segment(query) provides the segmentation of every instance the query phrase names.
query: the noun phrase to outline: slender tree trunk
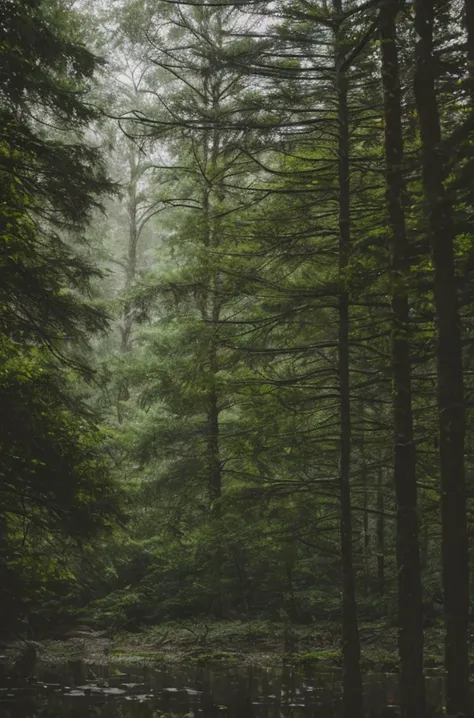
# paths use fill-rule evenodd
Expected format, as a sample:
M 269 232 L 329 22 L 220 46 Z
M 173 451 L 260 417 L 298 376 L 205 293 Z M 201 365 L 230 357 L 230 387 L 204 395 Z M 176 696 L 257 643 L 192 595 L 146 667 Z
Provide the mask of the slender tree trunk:
M 0 514 L 0 613 L 6 618 L 9 612 L 8 606 L 9 600 L 9 580 L 8 560 L 9 556 L 8 543 L 8 530 L 7 526 L 6 515 Z M 3 631 L 8 632 L 8 621 L 4 620 L 0 626 L 0 637 Z
M 136 193 L 136 187 L 130 187 L 129 191 L 130 195 L 129 202 L 129 241 L 127 262 L 125 291 L 129 292 L 136 275 L 138 234 L 136 216 L 136 207 L 132 193 Z M 121 330 L 121 352 L 125 353 L 131 350 L 132 331 L 135 318 L 133 308 L 127 300 L 124 305 Z
M 129 291 L 135 279 L 137 268 L 137 249 L 139 234 L 138 230 L 137 209 L 137 184 L 139 171 L 134 148 L 131 148 L 129 157 L 130 173 L 130 180 L 128 186 L 128 193 L 127 210 L 129 222 L 129 235 L 127 253 L 125 284 L 125 289 L 126 293 Z M 130 350 L 131 344 L 132 329 L 134 322 L 134 316 L 133 309 L 127 300 L 124 305 L 121 330 L 121 351 L 125 353 Z
M 144 203 L 142 193 L 139 188 L 139 182 L 148 170 L 152 169 L 152 164 L 142 158 L 134 143 L 130 141 L 128 148 L 129 178 L 127 188 L 127 202 L 126 206 L 128 217 L 128 240 L 127 255 L 125 263 L 125 300 L 123 309 L 121 330 L 121 353 L 130 351 L 132 343 L 132 334 L 136 316 L 133 305 L 127 296 L 136 278 L 138 261 L 138 246 L 143 229 L 155 215 L 158 202 L 152 201 L 148 204 Z
M 387 201 L 391 238 L 392 302 L 393 317 L 391 359 L 393 382 L 394 452 L 394 478 L 397 506 L 397 526 L 396 555 L 398 578 L 398 604 L 401 708 L 402 718 L 423 718 L 426 714 L 426 705 L 423 662 L 422 588 L 417 507 L 416 458 L 413 430 L 409 326 L 409 308 L 407 286 L 410 263 L 405 221 L 403 163 L 403 140 L 401 116 L 401 100 L 396 33 L 397 0 L 384 4 L 379 16 L 382 63 L 382 79 L 384 100 Z
M 137 265 L 137 247 L 139 235 L 137 217 L 137 164 L 134 147 L 129 147 L 129 157 L 130 179 L 128 186 L 127 210 L 129 225 L 129 233 L 126 264 L 125 269 L 125 299 L 122 312 L 122 321 L 120 327 L 120 351 L 124 354 L 131 350 L 132 333 L 135 317 L 134 310 L 127 296 L 135 278 Z M 123 402 L 127 402 L 129 398 L 129 389 L 126 381 L 123 379 L 118 391 L 117 416 L 120 424 L 123 419 Z
M 209 387 L 207 418 L 208 482 L 208 492 L 211 509 L 216 500 L 220 498 L 222 485 L 221 464 L 219 441 L 219 406 L 216 379 L 219 370 L 216 340 L 215 334 L 220 318 L 219 278 L 216 270 L 210 269 L 205 290 L 205 297 L 201 308 L 202 318 L 210 326 L 209 351 Z M 219 149 L 219 143 L 218 130 L 213 130 L 211 152 L 206 145 L 204 152 L 204 164 L 208 186 L 204 187 L 203 199 L 204 245 L 211 253 L 219 247 L 219 238 L 212 206 L 212 194 L 219 194 L 219 188 L 214 187 Z M 205 143 L 209 142 L 208 136 Z
M 385 508 L 383 477 L 383 468 L 381 464 L 378 474 L 377 501 L 377 509 L 378 513 L 377 518 L 377 527 L 376 531 L 377 537 L 377 573 L 379 594 L 383 597 L 385 594 L 385 514 L 384 516 Z
M 212 598 L 211 611 L 217 618 L 223 618 L 225 613 L 222 585 L 222 572 L 223 554 L 220 542 L 221 522 L 220 499 L 222 491 L 222 462 L 220 452 L 219 396 L 217 386 L 217 376 L 219 369 L 216 333 L 220 318 L 219 272 L 212 268 L 213 252 L 219 248 L 220 240 L 214 206 L 216 200 L 223 200 L 221 188 L 216 181 L 220 147 L 220 139 L 219 130 L 215 128 L 210 132 L 204 132 L 203 153 L 203 165 L 206 183 L 203 193 L 203 244 L 209 252 L 208 260 L 210 265 L 201 310 L 203 320 L 208 324 L 210 331 L 208 354 L 209 360 L 208 369 L 209 391 L 207 402 L 207 428 L 208 494 L 211 520 L 215 531 L 215 544 L 212 557 Z M 211 106 L 216 117 L 219 109 L 220 84 L 218 79 L 206 77 L 203 83 L 206 106 Z
M 468 540 L 467 533 L 464 458 L 465 417 L 461 333 L 454 260 L 454 231 L 451 202 L 444 185 L 448 170 L 448 163 L 442 152 L 440 122 L 435 83 L 435 61 L 433 53 L 434 0 L 415 0 L 415 27 L 419 38 L 416 45 L 415 96 L 421 136 L 423 181 L 434 272 L 434 293 L 437 335 L 438 408 L 440 441 L 443 588 L 446 635 L 445 656 L 447 675 L 447 710 L 449 715 L 468 711 L 469 662 L 467 645 L 469 602 Z
M 220 449 L 219 444 L 219 414 L 218 397 L 215 382 L 215 376 L 217 373 L 217 354 L 215 346 L 211 344 L 210 351 L 211 379 L 211 387 L 208 402 L 208 436 L 207 441 L 209 468 L 208 486 L 209 496 L 211 507 L 215 501 L 221 497 L 222 486 L 221 467 Z
M 369 549 L 370 542 L 369 525 L 369 504 L 368 481 L 367 463 L 366 462 L 364 436 L 362 432 L 360 449 L 361 459 L 361 479 L 363 495 L 363 533 L 362 537 L 363 543 L 362 549 L 363 553 L 364 579 L 364 595 L 368 597 L 370 588 L 369 584 L 370 576 Z
M 420 556 L 422 572 L 428 569 L 429 565 L 429 518 L 427 510 L 427 503 L 425 500 L 421 505 L 420 532 Z
M 340 438 L 339 475 L 340 493 L 340 529 L 342 576 L 342 644 L 343 666 L 343 718 L 363 718 L 363 697 L 360 667 L 360 645 L 358 625 L 355 586 L 355 575 L 353 563 L 353 538 L 350 483 L 351 450 L 350 360 L 349 351 L 349 296 L 346 287 L 346 269 L 348 264 L 351 240 L 350 216 L 349 138 L 348 83 L 346 73 L 340 69 L 344 56 L 343 34 L 337 29 L 335 40 L 336 50 L 336 87 L 338 98 L 338 174 L 339 196 L 339 275 L 341 285 L 339 299 L 339 329 L 338 346 L 339 350 Z M 334 12 L 339 15 L 343 12 L 341 0 L 333 0 Z
M 211 608 L 212 614 L 218 618 L 223 618 L 225 613 L 224 602 L 224 597 L 222 589 L 222 570 L 223 554 L 219 535 L 221 528 L 221 513 L 219 501 L 222 490 L 222 471 L 219 442 L 220 436 L 218 396 L 215 386 L 215 374 L 217 370 L 216 350 L 214 346 L 210 346 L 211 380 L 212 384 L 208 400 L 207 430 L 208 480 L 208 493 L 211 519 L 216 532 L 212 560 L 212 601 Z

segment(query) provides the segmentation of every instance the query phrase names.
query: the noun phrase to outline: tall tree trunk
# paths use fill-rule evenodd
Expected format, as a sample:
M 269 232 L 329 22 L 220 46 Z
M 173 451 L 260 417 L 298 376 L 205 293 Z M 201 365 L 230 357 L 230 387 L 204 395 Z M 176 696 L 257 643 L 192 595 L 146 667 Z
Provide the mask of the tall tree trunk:
M 420 529 L 420 555 L 422 571 L 422 576 L 424 571 L 429 570 L 431 565 L 430 542 L 430 529 L 434 524 L 438 526 L 438 520 L 437 511 L 433 509 L 431 500 L 425 495 L 419 503 Z M 432 559 L 436 559 L 434 555 Z
M 220 451 L 219 444 L 219 412 L 218 397 L 215 382 L 215 378 L 218 368 L 216 347 L 212 344 L 210 348 L 211 384 L 208 400 L 208 431 L 207 442 L 209 466 L 208 487 L 210 505 L 212 507 L 215 501 L 221 497 L 222 484 Z
M 223 554 L 220 541 L 221 521 L 220 499 L 222 490 L 222 469 L 220 453 L 220 434 L 218 397 L 215 385 L 215 375 L 217 371 L 217 358 L 215 346 L 210 346 L 211 372 L 211 381 L 212 385 L 208 399 L 207 430 L 208 484 L 208 490 L 210 514 L 215 533 L 211 568 L 212 574 L 212 588 L 211 611 L 216 618 L 223 618 L 225 613 L 224 602 L 224 597 L 222 589 L 222 570 Z
M 127 296 L 135 278 L 137 266 L 137 246 L 139 237 L 137 215 L 137 192 L 138 170 L 137 160 L 134 147 L 129 146 L 129 163 L 130 177 L 127 190 L 127 211 L 129 228 L 127 254 L 125 269 L 125 299 L 122 312 L 122 320 L 120 326 L 120 351 L 124 354 L 131 350 L 132 334 L 135 318 L 135 312 Z M 126 380 L 122 379 L 118 392 L 117 415 L 120 424 L 123 420 L 123 402 L 127 402 L 129 398 L 129 388 Z
M 129 153 L 130 179 L 127 192 L 128 196 L 127 207 L 127 211 L 129 223 L 129 233 L 126 265 L 125 288 L 125 292 L 128 293 L 136 277 L 137 265 L 137 248 L 139 236 L 137 210 L 137 184 L 140 173 L 140 168 L 138 167 L 135 148 L 130 148 Z M 130 350 L 131 346 L 132 329 L 134 322 L 134 314 L 133 309 L 128 301 L 125 301 L 123 312 L 121 331 L 121 351 L 124 353 Z
M 368 597 L 370 589 L 369 583 L 370 579 L 369 547 L 370 543 L 369 524 L 369 501 L 367 464 L 365 454 L 365 448 L 364 435 L 362 430 L 360 447 L 361 461 L 361 480 L 363 496 L 363 516 L 362 549 L 364 573 L 364 595 Z
M 421 503 L 420 528 L 420 556 L 422 572 L 428 569 L 430 557 L 429 550 L 429 532 L 430 520 L 428 512 L 428 503 L 426 500 Z
M 423 662 L 422 588 L 417 507 L 416 458 L 413 430 L 409 327 L 409 309 L 407 285 L 410 262 L 405 220 L 405 191 L 403 173 L 403 135 L 401 117 L 401 100 L 396 33 L 397 0 L 384 4 L 379 14 L 385 127 L 386 193 L 391 239 L 392 299 L 391 303 L 393 316 L 391 358 L 393 383 L 394 451 L 394 478 L 397 506 L 397 524 L 396 555 L 398 579 L 398 604 L 401 710 L 402 718 L 423 718 L 426 714 L 426 705 Z
M 336 58 L 336 88 L 338 99 L 338 166 L 339 212 L 339 275 L 340 279 L 339 312 L 339 334 L 338 341 L 339 355 L 340 431 L 339 480 L 340 488 L 340 531 L 342 574 L 342 644 L 343 666 L 343 718 L 363 718 L 363 697 L 360 667 L 360 647 L 355 588 L 355 575 L 353 563 L 353 538 L 350 482 L 351 450 L 350 360 L 349 351 L 349 296 L 346 287 L 346 269 L 348 264 L 351 240 L 350 213 L 349 140 L 348 84 L 346 73 L 341 68 L 344 57 L 344 46 L 342 33 L 339 27 L 335 35 Z M 340 16 L 342 12 L 342 0 L 333 0 L 333 7 L 336 14 Z
M 223 200 L 223 192 L 217 181 L 220 146 L 220 136 L 218 128 L 204 132 L 203 151 L 203 166 L 206 183 L 203 192 L 202 204 L 203 212 L 203 242 L 208 252 L 209 272 L 207 278 L 201 310 L 202 317 L 210 329 L 208 354 L 209 360 L 208 369 L 209 391 L 207 399 L 207 447 L 208 491 L 210 515 L 215 533 L 215 544 L 211 561 L 212 579 L 212 594 L 211 612 L 216 617 L 223 618 L 225 613 L 224 600 L 222 588 L 222 572 L 223 554 L 220 542 L 221 522 L 220 499 L 222 491 L 222 464 L 220 448 L 219 396 L 217 386 L 217 376 L 219 368 L 216 334 L 220 319 L 219 271 L 212 267 L 213 253 L 217 251 L 220 243 L 217 220 L 215 214 L 215 201 Z M 219 112 L 220 84 L 219 79 L 206 76 L 203 82 L 205 105 L 211 107 L 215 117 Z
M 377 497 L 377 527 L 376 531 L 377 537 L 377 574 L 379 595 L 383 597 L 385 594 L 385 503 L 384 496 L 383 473 L 382 463 L 379 468 L 378 476 Z
M 207 416 L 208 491 L 210 506 L 221 496 L 221 463 L 219 441 L 219 406 L 216 379 L 219 370 L 216 340 L 216 332 L 220 319 L 219 276 L 217 270 L 211 268 L 207 277 L 201 309 L 202 319 L 208 324 L 210 331 L 208 356 L 209 386 Z M 207 145 L 210 139 L 207 133 L 205 138 L 204 159 L 203 165 L 205 169 L 207 185 L 204 189 L 202 202 L 203 214 L 203 239 L 204 245 L 211 254 L 218 249 L 219 243 L 218 229 L 212 206 L 213 195 L 220 195 L 220 189 L 214 186 L 217 168 L 219 149 L 219 140 L 218 131 L 214 130 L 212 134 L 211 149 L 210 153 Z
M 434 293 L 437 333 L 438 409 L 440 441 L 443 588 L 446 635 L 445 656 L 447 675 L 447 710 L 449 714 L 468 711 L 469 662 L 467 645 L 469 600 L 468 542 L 467 531 L 464 458 L 465 417 L 461 333 L 454 260 L 454 230 L 451 203 L 444 184 L 448 170 L 448 163 L 442 151 L 440 121 L 435 82 L 435 60 L 433 53 L 434 0 L 415 0 L 415 26 L 417 34 L 415 78 L 414 89 L 421 136 L 423 181 L 434 272 Z

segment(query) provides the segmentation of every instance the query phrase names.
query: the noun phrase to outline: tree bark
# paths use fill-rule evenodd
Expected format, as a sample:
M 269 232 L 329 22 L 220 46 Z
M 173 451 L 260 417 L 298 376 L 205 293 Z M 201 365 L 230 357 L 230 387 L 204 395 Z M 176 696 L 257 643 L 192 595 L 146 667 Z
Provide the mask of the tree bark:
M 211 386 L 208 401 L 208 432 L 207 443 L 209 467 L 208 489 L 211 508 L 216 500 L 220 498 L 222 489 L 221 465 L 219 441 L 219 414 L 218 397 L 215 382 L 215 378 L 218 368 L 216 347 L 212 344 L 210 348 Z
M 454 241 L 455 235 L 450 198 L 444 185 L 448 172 L 448 162 L 442 151 L 439 109 L 437 104 L 435 59 L 433 54 L 434 0 L 415 0 L 415 26 L 417 37 L 414 89 L 421 136 L 423 181 L 432 259 L 434 267 L 434 293 L 437 334 L 438 413 L 439 421 L 441 492 L 443 585 L 446 636 L 445 659 L 447 674 L 447 710 L 449 715 L 468 711 L 469 662 L 467 645 L 469 604 L 468 540 L 467 533 L 464 458 L 465 417 L 461 333 L 454 260 Z
M 364 595 L 368 597 L 370 590 L 370 562 L 369 549 L 370 545 L 369 522 L 369 505 L 368 476 L 367 464 L 365 454 L 365 447 L 364 434 L 362 430 L 360 445 L 361 477 L 362 490 L 363 494 L 362 543 L 362 552 L 364 581 L 363 585 L 364 589 Z
M 216 379 L 219 370 L 216 340 L 215 334 L 220 321 L 219 272 L 211 267 L 206 282 L 201 310 L 202 319 L 210 325 L 209 352 L 209 389 L 207 415 L 208 489 L 210 508 L 221 495 L 222 471 L 219 442 L 219 406 Z M 206 180 L 206 184 L 203 190 L 202 206 L 203 212 L 203 244 L 211 254 L 218 249 L 220 240 L 217 229 L 217 221 L 213 213 L 212 202 L 214 195 L 221 199 L 221 188 L 215 185 L 219 153 L 219 129 L 214 129 L 211 135 L 205 132 L 203 147 L 203 164 Z M 214 99 L 216 93 L 214 85 L 206 78 L 204 83 L 206 104 L 212 104 L 215 113 L 220 108 Z
M 350 213 L 349 138 L 348 83 L 346 73 L 341 68 L 344 57 L 344 45 L 340 27 L 335 32 L 336 66 L 336 87 L 338 102 L 338 178 L 339 200 L 339 267 L 340 291 L 338 306 L 339 321 L 338 356 L 340 404 L 340 445 L 339 468 L 340 503 L 340 532 L 342 575 L 342 645 L 343 667 L 343 718 L 363 718 L 363 696 L 360 666 L 360 647 L 355 588 L 355 575 L 353 563 L 353 539 L 350 477 L 352 436 L 351 432 L 350 377 L 350 361 L 349 344 L 350 340 L 349 295 L 346 286 L 346 271 L 349 260 L 351 240 Z M 340 16 L 342 12 L 342 0 L 333 0 L 333 7 L 336 15 Z
M 125 269 L 125 299 L 122 312 L 122 320 L 119 327 L 120 333 L 120 351 L 124 354 L 130 351 L 132 342 L 132 334 L 135 318 L 135 312 L 127 296 L 135 278 L 137 266 L 137 247 L 139 235 L 137 217 L 137 194 L 138 168 L 135 148 L 129 145 L 129 180 L 127 190 L 127 211 L 129 228 L 127 254 Z M 123 402 L 127 402 L 129 398 L 129 388 L 127 382 L 123 379 L 118 391 L 117 417 L 120 424 L 123 420 Z
M 137 193 L 138 169 L 135 154 L 135 150 L 132 148 L 129 155 L 130 175 L 130 180 L 128 186 L 128 195 L 127 210 L 129 221 L 129 238 L 127 252 L 125 287 L 125 292 L 128 293 L 135 279 L 137 267 L 137 248 L 139 235 L 137 217 Z M 134 322 L 134 315 L 133 308 L 127 300 L 124 305 L 121 330 L 121 352 L 125 353 L 129 351 L 131 347 L 132 330 Z
M 216 333 L 220 320 L 221 302 L 219 294 L 219 271 L 212 267 L 213 254 L 219 247 L 220 239 L 214 204 L 224 199 L 222 189 L 217 180 L 220 149 L 220 136 L 219 129 L 215 127 L 211 131 L 204 131 L 203 144 L 203 159 L 202 164 L 205 180 L 202 199 L 203 219 L 203 243 L 208 252 L 209 271 L 205 283 L 204 296 L 201 307 L 201 316 L 210 329 L 208 353 L 209 360 L 208 367 L 209 392 L 207 399 L 207 475 L 210 516 L 215 532 L 215 544 L 211 558 L 212 582 L 212 590 L 211 613 L 218 618 L 223 618 L 225 614 L 224 597 L 222 586 L 222 573 L 223 553 L 220 541 L 220 533 L 222 529 L 220 499 L 222 492 L 222 463 L 220 447 L 220 413 L 217 377 L 219 369 L 218 352 Z M 207 73 L 203 79 L 204 106 L 211 108 L 215 117 L 219 113 L 220 81 L 218 77 L 210 77 Z
M 423 663 L 422 587 L 417 506 L 416 459 L 413 431 L 408 293 L 407 286 L 410 261 L 405 219 L 405 192 L 403 172 L 403 134 L 401 116 L 401 97 L 396 32 L 397 0 L 393 0 L 382 7 L 379 13 L 385 129 L 386 194 L 391 240 L 392 300 L 392 323 L 391 360 L 393 382 L 394 456 L 394 481 L 397 505 L 397 522 L 396 555 L 398 579 L 398 608 L 401 710 L 402 718 L 423 718 L 426 714 L 426 705 Z
M 377 499 L 377 511 L 378 511 L 376 532 L 377 536 L 377 569 L 378 589 L 381 597 L 385 596 L 385 514 L 384 516 L 385 508 L 383 477 L 383 467 L 380 466 L 378 474 Z

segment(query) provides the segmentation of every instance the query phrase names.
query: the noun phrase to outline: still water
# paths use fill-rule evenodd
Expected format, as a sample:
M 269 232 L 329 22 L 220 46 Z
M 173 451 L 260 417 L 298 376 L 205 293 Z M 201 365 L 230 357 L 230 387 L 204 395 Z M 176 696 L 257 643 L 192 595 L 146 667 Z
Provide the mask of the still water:
M 307 718 L 337 718 L 340 713 L 340 674 L 337 670 L 293 669 L 289 667 L 267 669 L 263 668 L 240 668 L 232 666 L 161 667 L 115 666 L 78 666 L 77 662 L 59 667 L 38 667 L 35 679 L 20 686 L 5 682 L 0 689 L 0 718 L 162 718 L 166 716 L 196 718 Z M 372 718 L 397 715 L 397 677 L 390 674 L 371 674 L 365 678 L 366 714 Z M 443 680 L 439 677 L 427 678 L 428 697 L 435 716 L 443 700 Z

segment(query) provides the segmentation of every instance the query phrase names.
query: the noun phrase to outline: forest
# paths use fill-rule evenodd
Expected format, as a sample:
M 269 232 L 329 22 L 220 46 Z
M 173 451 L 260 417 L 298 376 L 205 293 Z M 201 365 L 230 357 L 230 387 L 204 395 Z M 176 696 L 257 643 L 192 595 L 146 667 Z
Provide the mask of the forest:
M 106 655 L 178 656 L 179 660 L 241 662 L 271 654 L 273 662 L 337 667 L 341 690 L 337 716 L 352 718 L 367 716 L 364 682 L 372 670 L 398 673 L 399 698 L 390 715 L 415 718 L 431 716 L 426 675 L 430 669 L 443 678 L 442 712 L 450 716 L 472 716 L 474 697 L 469 685 L 474 663 L 472 548 L 474 527 L 474 0 L 0 0 L 0 640 L 3 653 L 20 646 L 16 664 L 31 679 L 29 660 L 77 632 L 108 641 Z

